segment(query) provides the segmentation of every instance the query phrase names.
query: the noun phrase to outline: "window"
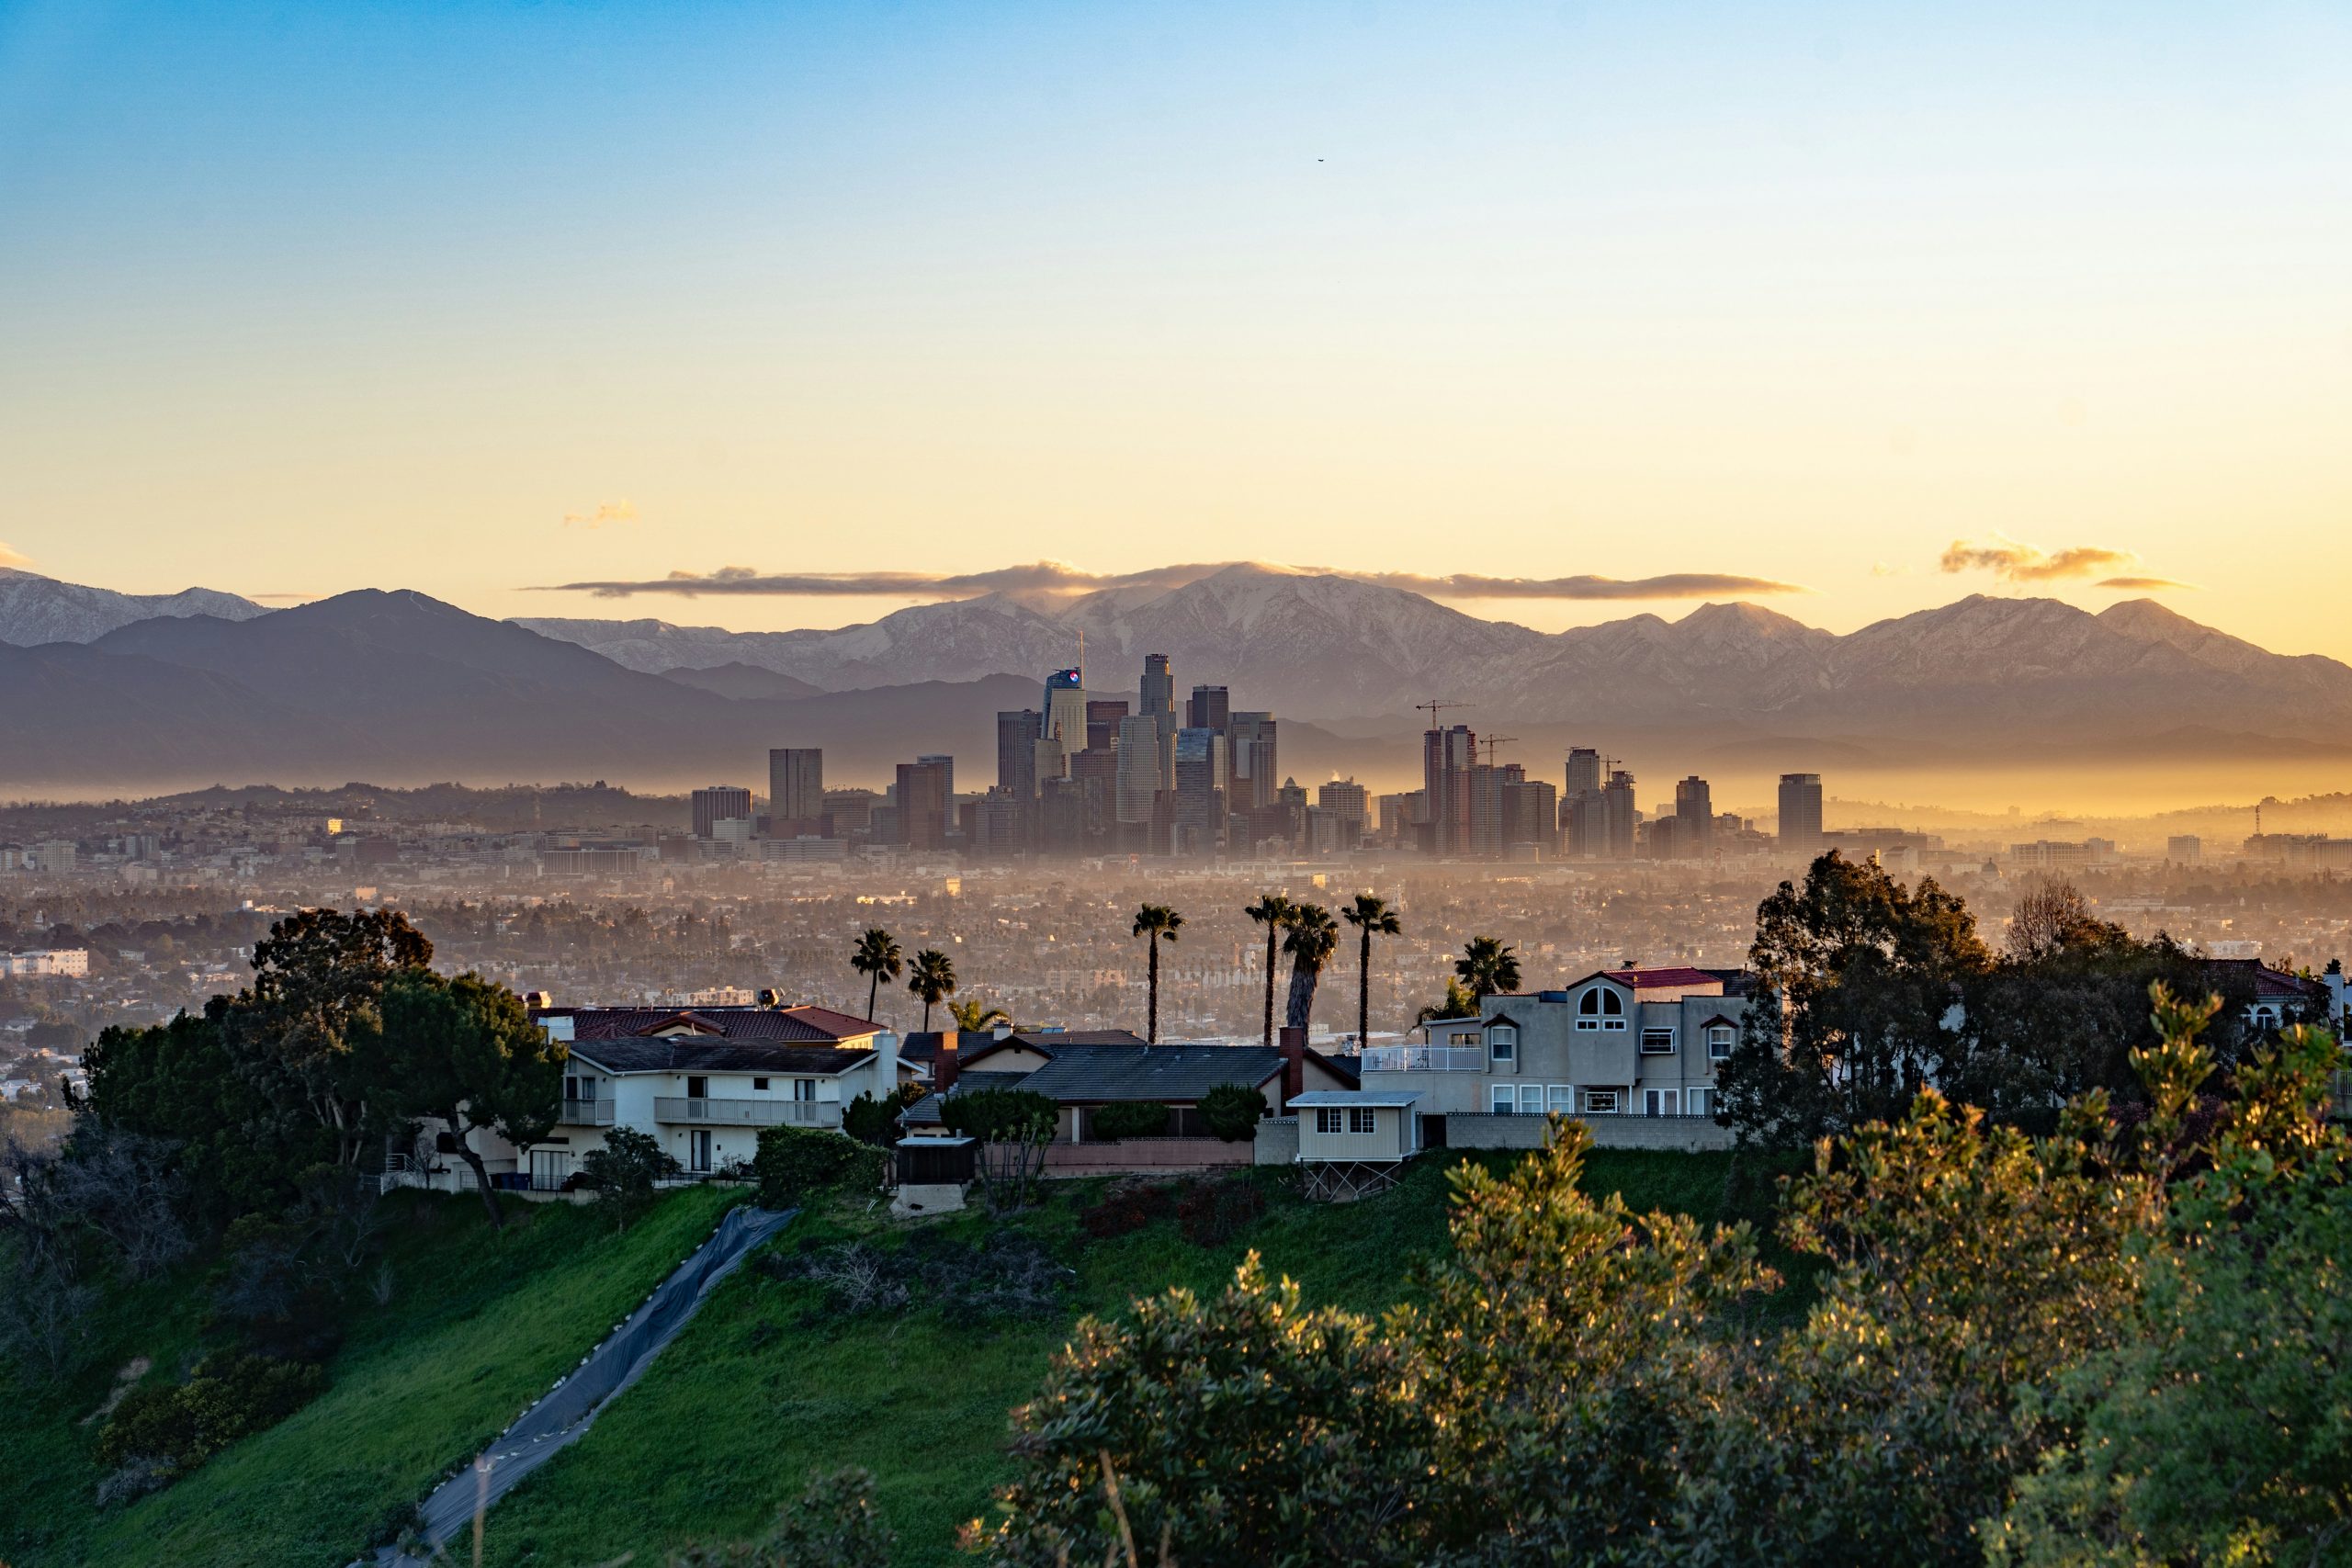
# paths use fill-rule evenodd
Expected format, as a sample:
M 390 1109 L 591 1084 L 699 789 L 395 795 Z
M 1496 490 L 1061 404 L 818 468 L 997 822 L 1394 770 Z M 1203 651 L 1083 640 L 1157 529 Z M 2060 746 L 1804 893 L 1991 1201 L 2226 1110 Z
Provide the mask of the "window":
M 1518 1101 L 1521 1113 L 1539 1116 L 1544 1113 L 1545 1094 L 1542 1085 L 1526 1085 L 1520 1088 L 1518 1093 Z
M 793 1099 L 797 1101 L 813 1101 L 817 1097 L 817 1081 L 812 1078 L 797 1078 L 793 1080 Z
M 1319 1108 L 1317 1111 L 1317 1130 L 1319 1134 L 1340 1134 L 1343 1129 L 1342 1111 L 1337 1108 Z
M 1516 1091 L 1512 1086 L 1499 1085 L 1492 1087 L 1490 1093 L 1490 1105 L 1492 1113 L 1507 1115 L 1514 1112 L 1516 1106 Z
M 1498 1023 L 1487 1030 L 1487 1043 L 1491 1058 L 1496 1061 L 1510 1061 L 1514 1059 L 1518 1031 L 1515 1026 Z
M 1588 1114 L 1616 1114 L 1620 1108 L 1620 1092 L 1615 1089 L 1587 1089 L 1585 1093 L 1585 1109 Z
M 1650 1116 L 1670 1116 L 1679 1114 L 1679 1091 L 1672 1089 L 1650 1089 L 1645 1091 L 1645 1113 Z
M 1447 1038 L 1450 1043 L 1455 1047 L 1476 1049 L 1478 1044 L 1478 1036 L 1475 1031 L 1462 1031 L 1451 1033 Z
M 1575 1093 L 1573 1086 L 1555 1085 L 1548 1089 L 1548 1109 L 1550 1112 L 1571 1117 L 1575 1112 Z
M 752 1089 L 756 1092 L 769 1092 L 771 1085 L 770 1078 L 762 1077 L 752 1078 Z
M 1615 990 L 1604 986 L 1596 986 L 1586 991 L 1579 999 L 1576 1027 L 1578 1031 L 1625 1030 L 1623 1000 Z
M 582 1101 L 594 1101 L 596 1098 L 596 1080 L 592 1076 L 565 1076 L 564 1082 L 563 1098 L 568 1100 Z
M 1704 1116 L 1712 1114 L 1712 1090 L 1704 1088 L 1690 1088 L 1684 1091 L 1687 1113 L 1692 1116 Z
M 1349 1110 L 1349 1131 L 1351 1134 L 1367 1135 L 1376 1132 L 1375 1111 L 1370 1107 L 1355 1107 Z
M 1736 1038 L 1733 1027 L 1727 1024 L 1716 1024 L 1709 1026 L 1706 1034 L 1708 1057 L 1712 1061 L 1726 1060 L 1732 1054 Z
M 699 1100 L 708 1098 L 707 1077 L 700 1076 L 690 1076 L 685 1080 L 687 1099 Z
M 1641 1033 L 1640 1055 L 1672 1055 L 1675 1049 L 1675 1034 L 1671 1028 L 1645 1028 Z

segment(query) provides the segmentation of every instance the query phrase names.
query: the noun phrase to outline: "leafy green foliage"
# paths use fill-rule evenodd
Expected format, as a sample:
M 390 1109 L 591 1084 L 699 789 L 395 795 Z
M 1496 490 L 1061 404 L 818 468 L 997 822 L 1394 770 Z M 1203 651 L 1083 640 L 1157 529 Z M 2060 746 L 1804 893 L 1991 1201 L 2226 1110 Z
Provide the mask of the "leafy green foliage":
M 1031 1200 L 1043 1166 L 1046 1147 L 1055 1136 L 1058 1122 L 1058 1108 L 1052 1099 L 1030 1091 L 992 1088 L 950 1094 L 941 1101 L 941 1122 L 952 1132 L 977 1139 L 980 1146 L 977 1168 L 991 1213 L 1004 1213 L 1024 1207 Z
M 1120 1101 L 1094 1108 L 1089 1114 L 1091 1134 L 1095 1138 L 1111 1141 L 1136 1138 L 1159 1137 L 1167 1134 L 1170 1113 L 1165 1104 L 1154 1101 Z
M 873 927 L 863 933 L 854 947 L 850 960 L 853 970 L 869 978 L 869 1001 L 867 1019 L 872 1019 L 878 998 L 878 987 L 884 980 L 896 980 L 902 972 L 903 957 L 901 947 L 887 930 Z
M 1473 1000 L 1459 1017 L 1476 1014 L 1478 1002 L 1489 996 L 1517 992 L 1521 983 L 1520 963 L 1514 948 L 1490 936 L 1474 936 L 1453 965 L 1454 975 Z
M 909 988 L 924 1005 L 922 1028 L 928 1032 L 932 1009 L 957 988 L 957 979 L 951 955 L 939 949 L 925 949 L 916 954 L 909 976 Z
M 1267 1112 L 1267 1101 L 1262 1092 L 1253 1086 L 1223 1083 L 1209 1089 L 1197 1103 L 1201 1117 L 1213 1135 L 1227 1143 L 1248 1141 L 1255 1136 L 1258 1124 Z
M 1292 960 L 1292 969 L 1284 1017 L 1284 1027 L 1301 1029 L 1308 1027 L 1320 976 L 1336 950 L 1339 930 L 1328 908 L 1314 904 L 1301 904 L 1290 913 L 1281 948 Z
M 654 1201 L 657 1182 L 677 1177 L 680 1165 L 652 1135 L 631 1128 L 617 1127 L 606 1133 L 602 1146 L 583 1156 L 576 1177 L 581 1187 L 597 1193 L 600 1204 L 611 1210 L 617 1227 L 623 1229 Z
M 187 1382 L 138 1388 L 122 1399 L 99 1436 L 95 1455 L 100 1463 L 113 1468 L 141 1458 L 158 1462 L 170 1476 L 183 1473 L 248 1435 L 277 1424 L 317 1397 L 326 1387 L 326 1375 L 318 1366 L 249 1354 L 211 1357 L 197 1365 Z
M 843 1109 L 842 1130 L 854 1139 L 880 1147 L 896 1146 L 903 1132 L 898 1119 L 901 1112 L 923 1098 L 927 1090 L 920 1084 L 903 1084 L 879 1099 L 869 1093 L 860 1093 Z
M 779 1508 L 774 1526 L 760 1540 L 718 1548 L 694 1547 L 667 1558 L 671 1568 L 888 1568 L 894 1539 L 875 1501 L 873 1473 L 861 1469 L 844 1469 L 827 1474 L 812 1472 L 808 1487 L 797 1503 Z
M 1449 977 L 1444 995 L 1438 1003 L 1425 1004 L 1418 1010 L 1415 1021 L 1417 1025 L 1437 1019 L 1476 1018 L 1480 1011 L 1478 998 L 1463 986 L 1458 977 Z
M 172 1143 L 182 1153 L 176 1168 L 186 1185 L 183 1213 L 198 1232 L 215 1235 L 238 1214 L 278 1206 L 289 1201 L 298 1172 L 334 1155 L 332 1138 L 318 1123 L 290 1122 L 240 1068 L 226 1044 L 222 1021 L 230 1000 L 216 997 L 200 1016 L 181 1012 L 165 1023 L 141 1029 L 108 1027 L 84 1055 L 90 1079 L 86 1105 L 101 1123 Z
M 795 1206 L 825 1193 L 840 1190 L 870 1190 L 879 1189 L 888 1155 L 879 1147 L 829 1130 L 786 1125 L 764 1128 L 759 1135 L 752 1166 L 759 1186 L 759 1200 L 763 1208 L 779 1209 Z

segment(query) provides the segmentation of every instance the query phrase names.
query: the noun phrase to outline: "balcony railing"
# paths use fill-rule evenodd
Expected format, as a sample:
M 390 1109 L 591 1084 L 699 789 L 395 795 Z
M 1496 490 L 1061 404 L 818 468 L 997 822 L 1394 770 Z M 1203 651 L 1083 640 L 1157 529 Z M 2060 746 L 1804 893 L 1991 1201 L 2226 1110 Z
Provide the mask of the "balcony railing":
M 611 1100 L 563 1100 L 560 1121 L 566 1124 L 591 1126 L 607 1126 L 615 1123 L 615 1101 Z
M 1371 1046 L 1362 1052 L 1359 1064 L 1361 1072 L 1395 1071 L 1486 1072 L 1487 1064 L 1487 1053 L 1481 1047 L 1419 1045 Z
M 763 1126 L 786 1124 L 818 1127 L 839 1127 L 842 1110 L 840 1103 L 784 1099 L 714 1099 L 678 1097 L 656 1097 L 655 1120 L 662 1122 Z

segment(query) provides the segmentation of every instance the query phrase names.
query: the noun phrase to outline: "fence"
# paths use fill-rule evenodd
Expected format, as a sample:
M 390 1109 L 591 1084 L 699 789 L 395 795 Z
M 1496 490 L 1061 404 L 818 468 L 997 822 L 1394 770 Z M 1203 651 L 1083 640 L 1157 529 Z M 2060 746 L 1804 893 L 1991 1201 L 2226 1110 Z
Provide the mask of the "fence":
M 1112 1174 L 1177 1174 L 1246 1167 L 1255 1162 L 1254 1145 L 1249 1141 L 1227 1143 L 1213 1138 L 1144 1138 L 1105 1143 L 1055 1143 L 1046 1146 L 1043 1174 L 1048 1178 L 1070 1178 Z
M 1735 1141 L 1731 1131 L 1706 1116 L 1596 1115 L 1581 1119 L 1594 1147 L 1615 1149 L 1677 1149 L 1690 1151 L 1729 1149 Z M 1531 1115 L 1456 1112 L 1445 1116 L 1447 1145 L 1456 1149 L 1531 1149 L 1542 1146 L 1548 1117 Z

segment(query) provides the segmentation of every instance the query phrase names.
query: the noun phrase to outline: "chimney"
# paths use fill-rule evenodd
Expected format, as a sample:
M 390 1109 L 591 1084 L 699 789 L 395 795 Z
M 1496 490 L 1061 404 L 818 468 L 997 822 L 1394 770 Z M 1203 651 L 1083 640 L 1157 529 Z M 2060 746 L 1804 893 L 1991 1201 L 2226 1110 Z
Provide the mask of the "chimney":
M 1306 1031 L 1303 1028 L 1283 1027 L 1278 1032 L 1279 1049 L 1283 1059 L 1282 1105 L 1273 1109 L 1276 1114 L 1285 1114 L 1291 1101 L 1304 1090 L 1304 1071 Z
M 955 1085 L 959 1068 L 958 1055 L 959 1033 L 956 1030 L 940 1032 L 938 1050 L 933 1067 L 933 1090 L 944 1095 Z

